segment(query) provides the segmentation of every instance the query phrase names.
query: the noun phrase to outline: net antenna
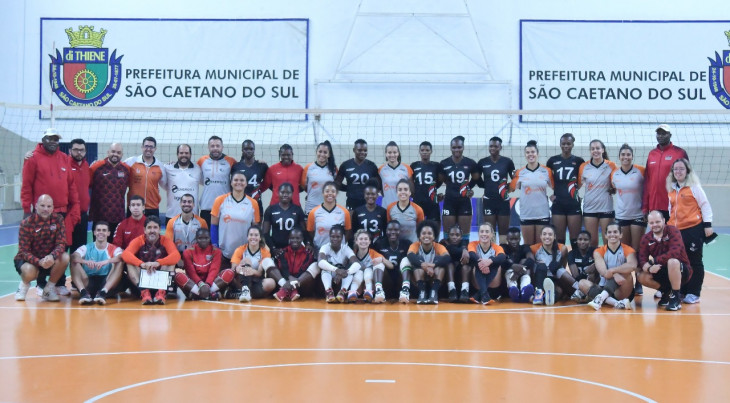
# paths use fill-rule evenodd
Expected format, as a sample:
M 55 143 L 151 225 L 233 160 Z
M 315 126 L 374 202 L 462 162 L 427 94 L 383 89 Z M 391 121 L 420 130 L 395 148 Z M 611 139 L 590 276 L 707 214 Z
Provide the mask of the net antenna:
M 49 98 L 50 102 L 50 106 L 49 104 L 50 110 L 50 127 L 55 128 L 55 118 L 53 104 L 53 93 L 54 95 L 53 89 L 53 85 L 49 86 L 50 96 Z M 52 49 L 56 49 L 55 46 L 55 41 L 53 41 L 52 45 Z

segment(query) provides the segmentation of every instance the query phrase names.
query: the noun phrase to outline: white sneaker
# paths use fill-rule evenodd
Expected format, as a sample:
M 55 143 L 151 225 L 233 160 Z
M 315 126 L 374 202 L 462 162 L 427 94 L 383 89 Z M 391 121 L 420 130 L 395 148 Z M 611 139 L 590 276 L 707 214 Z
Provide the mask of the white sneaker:
M 585 296 L 580 290 L 576 289 L 573 294 L 572 293 L 571 300 L 572 300 L 579 303 L 580 302 L 585 298 Z
M 37 296 L 42 297 L 43 295 L 43 288 L 38 286 L 35 287 Z
M 410 292 L 409 288 L 407 288 L 403 287 L 400 292 L 399 297 L 399 302 L 401 303 L 408 304 L 410 299 Z
M 596 311 L 600 310 L 602 305 L 603 305 L 604 299 L 605 298 L 602 298 L 600 294 L 599 295 L 595 297 L 592 301 L 588 302 L 588 305 L 595 309 Z
M 695 304 L 700 302 L 700 297 L 693 294 L 688 294 L 683 298 L 682 302 L 684 303 L 691 304 Z
M 241 293 L 239 297 L 239 302 L 250 302 L 252 298 L 251 297 L 250 289 L 246 286 L 243 286 Z
M 384 289 L 377 289 L 375 293 L 375 295 L 372 301 L 374 303 L 383 303 L 385 300 L 385 294 L 383 290 Z
M 27 293 L 30 288 L 30 284 L 25 284 L 27 283 L 20 282 L 20 283 L 17 290 L 15 294 L 15 300 L 18 301 L 25 301 Z
M 654 293 L 654 298 L 661 298 L 662 296 L 662 292 L 660 291 L 656 291 L 655 295 Z
M 64 285 L 62 286 L 56 286 L 55 289 L 58 295 L 63 296 L 68 296 L 71 294 L 67 287 Z
M 50 283 L 43 289 L 43 293 L 42 298 L 47 301 L 52 302 L 56 302 L 60 301 L 59 295 L 56 291 L 56 287 L 50 284 Z
M 631 309 L 631 304 L 627 297 L 625 299 L 618 301 L 614 307 L 616 309 L 632 310 Z
M 545 305 L 550 306 L 554 305 L 555 301 L 555 287 L 553 281 L 549 278 L 545 278 L 543 284 L 543 288 L 545 293 L 544 298 Z

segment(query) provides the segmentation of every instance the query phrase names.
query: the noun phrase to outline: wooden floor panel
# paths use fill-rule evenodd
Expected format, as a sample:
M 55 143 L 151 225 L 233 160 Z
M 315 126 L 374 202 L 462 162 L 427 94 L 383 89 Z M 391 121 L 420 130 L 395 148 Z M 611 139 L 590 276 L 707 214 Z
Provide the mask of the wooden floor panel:
M 328 305 L 318 299 L 285 303 L 269 300 L 244 305 L 234 302 L 192 302 L 170 301 L 167 306 L 142 307 L 138 301 L 113 301 L 105 307 L 82 307 L 67 298 L 56 304 L 41 301 L 31 292 L 26 303 L 12 301 L 12 295 L 0 298 L 0 400 L 12 402 L 146 401 L 321 401 L 335 397 L 355 401 L 446 401 L 527 399 L 538 398 L 542 401 L 615 401 L 619 399 L 655 401 L 730 401 L 730 343 L 725 342 L 730 330 L 730 280 L 713 275 L 707 275 L 700 305 L 684 305 L 680 313 L 660 310 L 648 290 L 632 311 L 618 311 L 605 307 L 600 312 L 568 302 L 551 307 L 536 307 L 508 302 L 490 306 L 442 304 L 435 306 L 384 304 Z

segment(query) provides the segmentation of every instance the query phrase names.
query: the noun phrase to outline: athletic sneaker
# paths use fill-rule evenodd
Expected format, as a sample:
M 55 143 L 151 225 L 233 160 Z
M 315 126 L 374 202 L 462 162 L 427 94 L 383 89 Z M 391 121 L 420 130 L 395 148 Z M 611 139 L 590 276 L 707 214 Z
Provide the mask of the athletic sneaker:
M 632 310 L 631 309 L 631 303 L 628 298 L 625 298 L 625 299 L 618 301 L 614 307 L 616 309 Z
M 520 302 L 520 292 L 517 286 L 511 286 L 508 291 L 509 295 L 513 302 Z
M 605 298 L 600 294 L 599 293 L 592 301 L 588 302 L 588 305 L 593 308 L 597 311 L 600 310 L 605 300 Z
M 285 299 L 289 297 L 289 292 L 285 289 L 282 286 L 274 295 L 275 299 L 280 302 L 284 301 Z
M 410 289 L 407 287 L 402 287 L 402 288 L 399 295 L 399 302 L 405 304 L 409 303 L 410 299 Z
M 430 297 L 427 303 L 433 305 L 438 305 L 439 301 L 438 300 L 438 294 L 437 290 L 431 290 Z
M 25 301 L 27 293 L 30 288 L 30 284 L 26 284 L 22 282 L 20 282 L 20 283 L 17 290 L 15 294 L 15 300 L 18 301 Z
M 239 302 L 250 302 L 251 300 L 251 294 L 250 290 L 248 286 L 243 286 L 241 290 L 241 293 L 239 297 Z
M 586 296 L 579 290 L 577 288 L 571 296 L 571 300 L 575 301 L 575 302 L 579 303 L 584 300 Z
M 344 288 L 340 290 L 337 295 L 336 298 L 338 302 L 343 303 L 347 297 L 347 292 Z
M 385 301 L 386 297 L 383 289 L 382 288 L 380 289 L 376 289 L 374 297 L 372 301 L 374 303 L 382 303 Z
M 426 296 L 426 292 L 424 289 L 420 289 L 422 290 L 419 290 L 419 296 L 418 294 L 417 304 L 427 304 L 428 302 L 428 300 Z
M 97 294 L 94 299 L 94 302 L 100 305 L 104 305 L 106 304 L 107 292 L 103 290 L 100 290 Z
M 158 305 L 165 305 L 166 302 L 167 292 L 166 290 L 158 290 L 155 295 L 154 299 L 154 303 Z
M 543 282 L 543 286 L 545 291 L 544 299 L 545 305 L 550 306 L 554 305 L 555 301 L 555 287 L 553 281 L 549 278 L 545 278 Z
M 333 290 L 332 288 L 328 288 L 326 291 L 326 302 L 328 303 L 332 303 L 336 301 L 335 295 Z
M 89 305 L 93 304 L 93 300 L 88 291 L 88 290 L 85 289 L 81 291 L 80 296 L 79 303 L 82 305 Z
M 60 286 L 56 286 L 55 289 L 58 295 L 63 296 L 68 296 L 71 294 L 67 287 L 64 285 Z
M 37 296 L 42 297 L 43 295 L 43 287 L 39 286 L 35 286 L 36 290 Z
M 658 290 L 657 290 L 654 295 L 654 298 L 662 298 L 662 292 Z
M 658 291 L 657 294 L 658 292 L 661 296 L 660 299 L 658 303 L 658 306 L 666 306 L 669 304 L 670 296 L 671 293 L 670 292 L 662 293 Z
M 372 291 L 368 290 L 365 290 L 363 296 L 364 300 L 367 302 L 372 302 L 373 298 L 373 294 Z
M 141 295 L 142 305 L 151 305 L 154 303 L 152 299 L 151 294 L 149 289 L 144 289 L 142 290 L 141 291 Z
M 51 285 L 46 285 L 44 288 L 42 298 L 47 301 L 52 302 L 56 302 L 60 301 L 60 299 L 55 286 Z
M 289 297 L 291 301 L 294 301 L 300 298 L 301 296 L 296 288 L 293 288 L 289 293 Z
M 241 293 L 238 289 L 229 288 L 225 291 L 224 295 L 224 299 L 233 299 L 235 300 L 240 298 Z
M 531 284 L 527 285 L 521 289 L 520 296 L 520 301 L 526 303 L 532 302 L 531 301 L 535 292 L 535 287 Z
M 208 296 L 208 300 L 213 301 L 219 301 L 221 297 L 220 293 L 218 292 L 211 292 L 209 298 Z
M 700 297 L 696 295 L 692 294 L 687 294 L 682 300 L 683 303 L 691 304 L 695 304 L 700 302 Z
M 678 294 L 671 293 L 670 296 L 669 301 L 666 307 L 666 310 L 670 311 L 674 311 L 681 310 L 681 301 Z
M 490 298 L 490 297 L 487 293 L 483 293 L 485 294 L 482 294 L 480 302 L 483 305 L 488 305 L 493 303 L 494 301 L 494 300 Z
M 533 305 L 542 305 L 544 302 L 544 291 L 541 289 L 536 289 L 532 301 Z
M 356 303 L 358 299 L 358 295 L 357 291 L 349 291 L 347 295 L 347 302 L 350 303 Z
M 458 300 L 458 293 L 456 289 L 454 288 L 455 289 L 450 289 L 448 293 L 448 301 L 451 303 L 456 303 Z
M 469 302 L 469 291 L 465 289 L 462 289 L 460 294 L 459 301 L 461 303 L 465 303 Z

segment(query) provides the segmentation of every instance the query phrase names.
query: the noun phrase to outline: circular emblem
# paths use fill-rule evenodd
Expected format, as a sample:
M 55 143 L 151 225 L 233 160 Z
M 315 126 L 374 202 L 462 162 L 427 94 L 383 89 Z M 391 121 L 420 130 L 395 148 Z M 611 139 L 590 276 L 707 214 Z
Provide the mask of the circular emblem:
M 98 81 L 96 74 L 91 71 L 87 69 L 83 69 L 77 73 L 74 77 L 73 84 L 76 90 L 82 93 L 86 94 L 91 92 L 97 87 Z

